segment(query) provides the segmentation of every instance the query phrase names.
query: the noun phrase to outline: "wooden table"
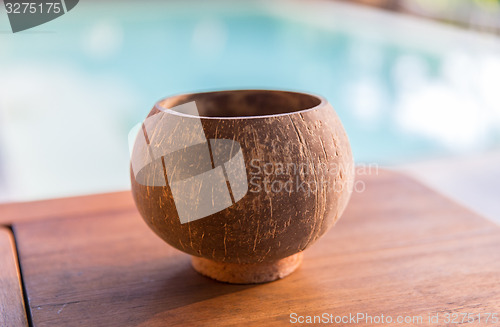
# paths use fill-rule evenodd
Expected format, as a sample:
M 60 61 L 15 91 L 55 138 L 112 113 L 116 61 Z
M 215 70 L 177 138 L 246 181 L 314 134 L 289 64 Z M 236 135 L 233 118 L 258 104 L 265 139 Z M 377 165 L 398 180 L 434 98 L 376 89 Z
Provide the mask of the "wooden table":
M 0 234 L 0 314 L 0 326 L 25 326 L 27 321 L 32 326 L 254 326 L 291 325 L 292 321 L 321 314 L 333 320 L 354 315 L 362 320 L 345 324 L 355 326 L 384 325 L 390 316 L 395 323 L 398 318 L 414 319 L 412 323 L 390 324 L 394 326 L 430 325 L 429 318 L 438 318 L 439 326 L 456 325 L 444 321 L 453 314 L 474 313 L 476 322 L 464 325 L 477 326 L 477 316 L 481 314 L 481 325 L 494 326 L 493 316 L 485 323 L 488 312 L 500 317 L 500 227 L 467 210 L 408 177 L 387 171 L 381 171 L 376 174 L 357 177 L 367 186 L 364 192 L 354 194 L 346 212 L 336 227 L 305 252 L 304 264 L 294 273 L 283 280 L 261 285 L 231 285 L 217 282 L 199 275 L 191 268 L 189 257 L 165 244 L 148 229 L 137 212 L 128 192 L 0 206 L 0 224 L 12 227 L 19 258 L 27 312 L 25 317 L 14 247 L 9 228 L 2 228 Z

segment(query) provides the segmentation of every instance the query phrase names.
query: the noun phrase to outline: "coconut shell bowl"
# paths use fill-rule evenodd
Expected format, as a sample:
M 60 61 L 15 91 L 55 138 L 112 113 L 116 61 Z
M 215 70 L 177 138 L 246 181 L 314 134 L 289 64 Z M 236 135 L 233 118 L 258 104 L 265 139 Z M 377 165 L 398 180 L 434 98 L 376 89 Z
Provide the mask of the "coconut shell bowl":
M 144 121 L 135 138 L 131 159 L 131 181 L 133 197 L 139 212 L 149 227 L 168 244 L 192 256 L 192 266 L 201 274 L 222 282 L 246 284 L 268 282 L 287 276 L 300 266 L 304 251 L 334 225 L 344 211 L 352 191 L 354 172 L 353 161 L 349 142 L 341 122 L 331 105 L 322 97 L 304 93 L 270 90 L 236 90 L 188 94 L 169 97 L 158 102 Z

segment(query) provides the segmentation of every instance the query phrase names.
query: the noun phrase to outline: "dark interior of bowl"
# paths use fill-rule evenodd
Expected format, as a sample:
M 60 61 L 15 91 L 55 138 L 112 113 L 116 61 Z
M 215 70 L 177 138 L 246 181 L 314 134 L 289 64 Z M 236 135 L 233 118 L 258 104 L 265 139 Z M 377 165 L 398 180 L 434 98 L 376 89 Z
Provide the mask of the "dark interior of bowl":
M 178 105 L 193 101 L 195 100 L 200 117 L 238 117 L 261 116 L 291 113 L 313 108 L 319 105 L 322 101 L 319 97 L 308 94 L 302 93 L 283 91 L 259 90 L 238 90 L 234 91 L 225 91 L 201 93 L 177 96 L 160 101 L 159 106 L 163 108 L 172 108 Z

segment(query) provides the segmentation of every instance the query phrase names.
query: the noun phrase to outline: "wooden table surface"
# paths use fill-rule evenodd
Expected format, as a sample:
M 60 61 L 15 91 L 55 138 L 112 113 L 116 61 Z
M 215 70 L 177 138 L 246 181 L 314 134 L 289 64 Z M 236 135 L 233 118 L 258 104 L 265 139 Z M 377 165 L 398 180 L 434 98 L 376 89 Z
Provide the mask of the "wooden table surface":
M 295 318 L 325 314 L 332 319 L 353 315 L 361 319 L 347 324 L 355 326 L 388 325 L 375 320 L 392 317 L 392 326 L 432 326 L 428 319 L 437 316 L 439 326 L 456 325 L 444 319 L 458 317 L 454 322 L 461 322 L 463 313 L 475 314 L 475 322 L 464 326 L 495 326 L 493 317 L 500 316 L 500 227 L 467 210 L 406 176 L 381 170 L 376 174 L 356 177 L 367 185 L 364 192 L 354 193 L 347 210 L 336 226 L 305 252 L 304 262 L 298 270 L 285 279 L 261 285 L 231 285 L 217 282 L 199 275 L 191 268 L 189 256 L 170 247 L 150 231 L 137 212 L 128 192 L 0 206 L 0 224 L 11 226 L 15 237 L 26 297 L 28 324 L 35 326 L 248 326 L 291 325 Z M 0 314 L 0 326 L 25 326 L 22 297 L 17 277 L 17 265 L 9 228 L 0 230 L 0 286 Z M 412 323 L 395 323 L 398 317 L 413 319 Z M 487 313 L 494 313 L 486 324 Z M 476 324 L 479 313 L 482 321 Z

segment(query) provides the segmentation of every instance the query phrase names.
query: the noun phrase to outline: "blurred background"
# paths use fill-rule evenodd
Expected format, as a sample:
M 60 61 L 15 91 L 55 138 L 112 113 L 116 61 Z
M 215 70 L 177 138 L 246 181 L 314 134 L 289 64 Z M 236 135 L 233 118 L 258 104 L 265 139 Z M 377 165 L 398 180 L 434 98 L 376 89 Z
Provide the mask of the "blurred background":
M 349 136 L 356 162 L 380 165 L 405 172 L 489 218 L 500 222 L 499 194 L 500 166 L 500 0 L 384 0 L 328 1 L 319 1 L 107 1 L 82 1 L 70 13 L 36 28 L 15 34 L 11 33 L 4 5 L 0 4 L 0 202 L 23 201 L 129 189 L 127 133 L 133 126 L 144 118 L 157 100 L 172 94 L 205 90 L 251 88 L 291 89 L 324 95 L 332 103 L 342 120 Z

